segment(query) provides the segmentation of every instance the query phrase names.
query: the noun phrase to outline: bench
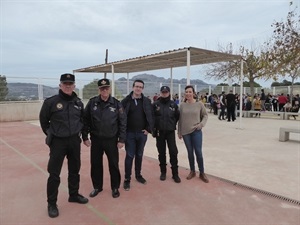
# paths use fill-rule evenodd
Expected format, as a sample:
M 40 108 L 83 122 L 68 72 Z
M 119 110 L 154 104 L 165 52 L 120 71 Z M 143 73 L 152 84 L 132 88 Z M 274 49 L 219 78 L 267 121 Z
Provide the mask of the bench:
M 294 128 L 280 127 L 279 137 L 279 141 L 284 142 L 289 140 L 289 134 L 292 133 L 300 133 L 300 129 L 298 128 Z
M 282 119 L 283 121 L 284 117 L 284 112 L 272 111 L 259 111 L 249 110 L 251 111 L 247 111 L 247 117 L 252 117 L 257 114 L 264 115 L 276 115 L 280 117 L 280 119 Z
M 300 113 L 298 112 L 285 112 L 284 117 L 285 120 L 289 120 L 290 118 L 290 116 L 300 116 Z M 296 119 L 295 117 L 294 119 Z

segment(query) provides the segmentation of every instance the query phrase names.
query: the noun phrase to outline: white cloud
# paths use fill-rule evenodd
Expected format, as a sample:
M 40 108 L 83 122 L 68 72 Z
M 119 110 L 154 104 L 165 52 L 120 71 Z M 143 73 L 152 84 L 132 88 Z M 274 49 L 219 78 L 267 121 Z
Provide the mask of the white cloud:
M 1 74 L 10 75 L 34 74 L 44 70 L 44 74 L 61 73 L 64 69 L 68 71 L 79 68 L 104 63 L 105 50 L 109 48 L 109 62 L 151 54 L 162 51 L 190 46 L 218 50 L 218 44 L 226 45 L 231 42 L 234 46 L 249 45 L 254 42 L 261 43 L 270 37 L 272 31 L 271 24 L 286 17 L 289 8 L 287 0 L 257 0 L 245 1 L 239 0 L 217 1 L 213 0 L 209 1 L 196 0 L 192 1 L 151 0 L 145 1 L 98 1 L 94 0 L 84 1 L 32 1 L 1 1 L 2 10 L 1 15 L 1 30 L 2 34 L 1 45 Z

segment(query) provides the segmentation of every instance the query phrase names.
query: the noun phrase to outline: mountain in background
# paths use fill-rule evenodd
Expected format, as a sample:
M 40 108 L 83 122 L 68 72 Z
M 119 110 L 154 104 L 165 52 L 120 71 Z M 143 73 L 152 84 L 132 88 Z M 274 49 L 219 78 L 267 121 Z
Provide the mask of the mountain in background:
M 165 85 L 169 86 L 171 82 L 170 78 L 166 79 L 163 77 L 158 77 L 154 75 L 143 73 L 145 74 L 140 74 L 132 77 L 130 80 L 130 91 L 132 86 L 132 82 L 137 79 L 142 80 L 145 82 L 145 88 L 143 91 L 144 94 L 148 96 L 152 96 L 160 91 L 159 84 Z M 116 80 L 115 85 L 120 95 L 125 96 L 127 91 L 127 79 L 123 77 Z M 197 91 L 201 91 L 203 89 L 208 89 L 208 85 L 209 86 L 215 87 L 217 85 L 212 85 L 204 82 L 201 80 L 197 79 L 193 79 L 189 81 L 193 86 L 197 85 Z M 173 93 L 179 93 L 178 86 L 178 84 L 181 84 L 181 91 L 183 90 L 187 83 L 187 79 L 183 78 L 185 79 L 173 79 Z
M 20 100 L 38 100 L 38 84 L 30 83 L 21 83 L 17 82 L 19 83 L 7 83 L 8 93 L 6 97 L 6 99 L 11 101 Z M 48 97 L 58 93 L 59 88 L 58 87 L 54 88 L 49 86 L 43 85 L 43 95 L 44 97 Z
M 146 82 L 153 83 L 157 83 L 170 84 L 171 80 L 170 78 L 166 79 L 163 77 L 158 77 L 154 75 L 143 73 L 145 74 L 140 74 L 132 77 L 130 80 L 133 81 L 137 79 L 143 80 L 146 84 Z M 197 79 L 192 79 L 194 80 L 190 80 L 190 83 L 194 85 L 201 86 L 207 86 L 211 84 L 206 83 L 201 80 Z M 179 84 L 186 85 L 187 81 L 188 80 L 184 78 L 179 80 L 180 79 L 174 79 L 173 77 L 173 83 L 175 84 Z M 123 77 L 117 80 L 122 81 L 126 81 L 127 79 Z
M 38 84 L 32 83 L 23 83 L 17 82 L 19 83 L 7 83 L 8 93 L 6 99 L 11 101 L 18 100 L 38 100 L 39 92 L 38 88 Z M 130 80 L 132 86 L 132 82 L 137 79 L 143 80 L 145 83 L 145 95 L 153 95 L 159 91 L 159 84 L 161 83 L 164 85 L 170 85 L 171 81 L 171 78 L 166 79 L 162 77 L 158 77 L 154 75 L 145 73 L 133 76 Z M 125 96 L 127 91 L 127 79 L 123 77 L 116 80 L 115 83 L 116 89 L 121 95 Z M 44 84 L 42 85 L 43 91 L 43 98 L 49 97 L 58 93 L 59 87 L 51 87 Z M 201 87 L 206 88 L 210 85 L 201 80 L 197 79 L 195 80 L 190 80 L 190 84 L 197 85 L 197 90 L 201 90 Z M 178 84 L 181 84 L 183 88 L 187 84 L 187 79 L 173 79 L 174 89 L 174 93 L 178 91 Z M 131 85 L 129 89 L 131 90 Z

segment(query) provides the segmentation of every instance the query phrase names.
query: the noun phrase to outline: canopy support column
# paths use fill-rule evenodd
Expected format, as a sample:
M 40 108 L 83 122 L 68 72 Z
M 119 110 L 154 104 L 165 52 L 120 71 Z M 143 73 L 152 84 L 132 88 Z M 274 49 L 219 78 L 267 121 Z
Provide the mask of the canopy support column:
M 171 81 L 170 86 L 170 94 L 172 100 L 173 94 L 173 79 L 172 66 L 170 69 L 170 77 Z
M 129 73 L 127 73 L 127 94 L 128 96 L 130 92 L 129 89 Z
M 187 52 L 187 85 L 190 85 L 190 49 L 188 49 Z
M 112 73 L 112 84 L 111 89 L 112 87 L 111 93 L 113 94 L 111 94 L 114 98 L 115 94 L 115 86 L 114 71 L 114 66 L 112 63 L 111 67 Z
M 244 77 L 243 72 L 243 60 L 241 60 L 241 66 L 240 70 L 241 68 L 240 81 L 240 96 L 239 107 L 240 111 L 239 109 L 240 113 L 239 115 L 240 119 L 240 124 L 239 122 L 240 127 L 238 128 L 242 129 L 242 124 L 243 108 L 243 81 Z

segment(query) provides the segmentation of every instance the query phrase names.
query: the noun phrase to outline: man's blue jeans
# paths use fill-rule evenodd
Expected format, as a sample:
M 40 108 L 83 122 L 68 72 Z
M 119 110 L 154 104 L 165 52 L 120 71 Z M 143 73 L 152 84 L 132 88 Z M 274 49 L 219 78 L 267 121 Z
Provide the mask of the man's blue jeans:
M 195 171 L 195 163 L 194 152 L 195 152 L 198 165 L 200 173 L 204 173 L 204 166 L 202 152 L 202 130 L 196 130 L 191 133 L 186 135 L 183 135 L 183 139 L 188 153 L 188 157 L 190 168 L 191 171 Z
M 136 177 L 141 175 L 142 160 L 144 149 L 147 139 L 147 135 L 145 135 L 142 131 L 134 132 L 127 131 L 127 135 L 125 145 L 126 154 L 125 161 L 125 177 L 126 181 L 131 179 L 131 175 L 133 160 L 135 157 L 135 175 Z

